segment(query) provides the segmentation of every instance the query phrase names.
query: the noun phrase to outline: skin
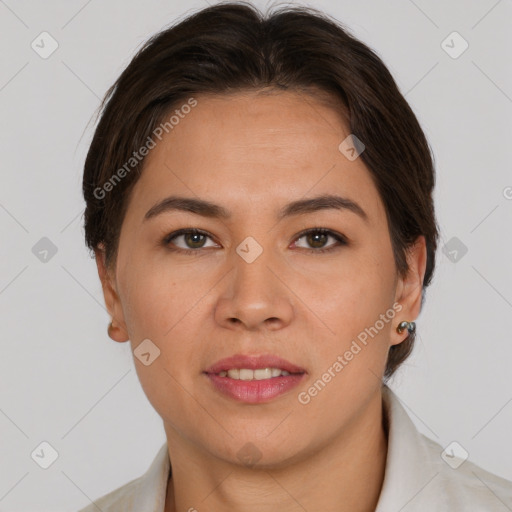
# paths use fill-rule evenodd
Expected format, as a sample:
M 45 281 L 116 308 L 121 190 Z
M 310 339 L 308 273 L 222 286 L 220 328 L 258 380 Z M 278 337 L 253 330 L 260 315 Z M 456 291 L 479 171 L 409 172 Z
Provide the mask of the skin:
M 413 321 L 419 314 L 426 257 L 425 238 L 420 236 L 408 254 L 409 273 L 403 279 L 397 275 L 384 206 L 361 157 L 351 162 L 337 148 L 350 132 L 340 112 L 308 95 L 288 91 L 263 95 L 253 91 L 225 96 L 196 96 L 198 104 L 147 156 L 143 173 L 133 190 L 122 226 L 116 267 L 107 271 L 101 246 L 95 254 L 106 304 L 114 323 L 109 336 L 120 343 L 130 340 L 132 351 L 147 337 L 162 351 L 148 367 L 135 358 L 138 377 L 149 400 L 163 420 L 172 467 L 166 498 L 166 512 L 195 510 L 261 512 L 280 511 L 374 511 L 383 482 L 388 440 L 383 426 L 381 383 L 389 348 L 407 338 L 407 331 L 395 331 L 400 320 Z M 235 401 L 217 392 L 202 371 L 220 359 L 237 353 L 253 354 L 274 353 L 307 370 L 306 378 L 298 387 L 264 404 L 248 404 Z M 374 324 L 396 302 L 403 309 L 305 406 L 296 397 L 324 374 L 364 329 Z M 349 210 L 327 209 L 276 221 L 276 212 L 289 201 L 332 192 L 356 201 L 368 215 L 368 222 Z M 201 198 L 220 204 L 232 213 L 230 220 L 207 218 L 189 212 L 169 211 L 144 222 L 144 215 L 155 203 L 171 195 Z M 190 255 L 174 252 L 160 243 L 164 236 L 186 226 L 208 231 L 209 238 L 177 237 L 173 247 L 197 251 Z M 250 264 L 237 254 L 236 248 L 248 235 L 257 240 L 264 252 Z M 348 245 L 341 245 L 333 238 L 296 237 L 300 231 L 321 226 L 346 236 Z M 248 442 L 255 444 L 261 457 L 253 467 L 245 466 L 236 453 Z M 319 253 L 318 249 L 339 246 L 331 252 Z

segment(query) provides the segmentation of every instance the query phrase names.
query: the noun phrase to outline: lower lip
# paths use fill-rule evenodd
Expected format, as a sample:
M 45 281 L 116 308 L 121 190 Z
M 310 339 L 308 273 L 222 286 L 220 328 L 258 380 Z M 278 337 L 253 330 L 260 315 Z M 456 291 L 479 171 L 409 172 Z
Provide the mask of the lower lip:
M 207 376 L 218 391 L 238 401 L 248 403 L 260 403 L 267 402 L 278 396 L 282 395 L 295 387 L 302 381 L 306 374 L 293 374 L 286 376 L 273 377 L 268 379 L 247 381 L 234 379 L 227 377 L 220 377 L 219 375 L 206 373 Z

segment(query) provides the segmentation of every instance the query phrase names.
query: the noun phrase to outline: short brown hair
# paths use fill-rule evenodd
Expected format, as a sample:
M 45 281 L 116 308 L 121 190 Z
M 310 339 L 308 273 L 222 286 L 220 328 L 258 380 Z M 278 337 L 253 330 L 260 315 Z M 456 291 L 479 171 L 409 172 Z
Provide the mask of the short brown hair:
M 126 168 L 126 163 L 177 105 L 199 94 L 222 94 L 267 88 L 301 91 L 319 90 L 341 101 L 349 113 L 350 132 L 364 143 L 366 149 L 360 156 L 369 170 L 386 210 L 395 262 L 399 276 L 407 272 L 406 251 L 421 234 L 426 238 L 427 260 L 422 293 L 422 307 L 425 289 L 430 283 L 434 269 L 438 235 L 432 195 L 435 179 L 433 156 L 425 136 L 413 112 L 381 59 L 367 46 L 353 36 L 340 24 L 325 14 L 308 7 L 283 7 L 264 15 L 248 2 L 227 2 L 205 8 L 155 35 L 145 43 L 106 94 L 100 107 L 101 113 L 85 162 L 83 179 L 85 242 L 92 252 L 101 244 L 104 249 L 108 268 L 115 266 L 120 232 L 131 191 L 142 171 L 144 160 L 132 161 L 132 170 Z M 387 380 L 412 351 L 415 334 L 411 333 L 405 341 L 390 348 L 384 376 Z M 111 183 L 114 172 L 125 169 L 117 183 Z

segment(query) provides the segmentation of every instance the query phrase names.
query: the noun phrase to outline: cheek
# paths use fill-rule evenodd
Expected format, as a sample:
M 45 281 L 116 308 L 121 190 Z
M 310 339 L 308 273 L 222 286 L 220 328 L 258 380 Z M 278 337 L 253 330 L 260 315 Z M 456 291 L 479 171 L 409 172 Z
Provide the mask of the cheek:
M 130 277 L 125 280 L 122 298 L 123 310 L 129 335 L 133 349 L 145 338 L 152 340 L 160 350 L 160 360 L 171 371 L 185 374 L 194 370 L 198 364 L 193 355 L 200 353 L 202 327 L 205 318 L 201 319 L 207 299 L 203 297 L 211 286 L 197 275 L 192 279 L 187 279 L 182 272 L 173 271 L 168 267 L 160 267 L 150 264 L 143 267 L 131 266 Z
M 321 332 L 315 351 L 318 358 L 317 378 L 333 366 L 339 356 L 343 356 L 343 371 L 336 372 L 338 385 L 342 382 L 351 382 L 351 386 L 360 379 L 373 379 L 383 370 L 389 348 L 390 333 L 398 314 L 393 308 L 394 264 L 390 254 L 380 251 L 381 257 L 361 251 L 341 259 L 338 267 L 332 265 L 330 274 L 322 279 L 308 279 L 309 286 L 302 285 L 299 292 L 310 310 L 314 312 Z M 373 376 L 367 369 L 372 368 Z M 335 382 L 329 387 L 336 388 Z
M 123 309 L 125 313 L 132 351 L 136 351 L 139 344 L 148 338 L 158 349 L 156 358 L 148 365 L 143 364 L 134 353 L 134 362 L 139 380 L 146 396 L 157 412 L 171 423 L 175 422 L 177 418 L 166 418 L 170 410 L 181 410 L 183 417 L 179 421 L 187 423 L 187 415 L 184 411 L 188 407 L 199 413 L 194 408 L 195 401 L 190 399 L 189 393 L 193 393 L 195 379 L 200 372 L 200 362 L 197 355 L 202 353 L 201 348 L 205 341 L 201 328 L 202 323 L 199 318 L 199 307 L 194 307 L 199 298 L 187 288 L 174 283 L 172 279 L 166 280 L 157 272 L 135 274 L 139 278 L 133 278 L 125 290 L 131 290 L 123 299 Z
M 130 337 L 134 344 L 140 339 L 147 338 L 160 338 L 162 334 L 170 327 L 169 324 L 172 320 L 172 311 L 176 309 L 172 299 L 173 294 L 169 292 L 169 287 L 161 280 L 157 280 L 151 275 L 140 276 L 131 280 L 129 284 L 129 290 L 122 299 L 125 318 Z
M 124 315 L 130 337 L 133 341 L 147 337 L 161 338 L 172 329 L 173 325 L 177 324 L 181 318 L 185 316 L 187 307 L 193 294 L 194 286 L 186 286 L 181 275 L 169 265 L 157 264 L 141 252 L 134 251 L 131 255 L 127 257 L 120 278 L 121 287 L 120 292 Z
M 390 334 L 398 314 L 390 300 L 391 280 L 379 281 L 378 275 L 371 272 L 364 275 L 360 273 L 348 278 L 339 287 L 331 286 L 330 300 L 319 301 L 312 308 L 323 308 L 319 315 L 335 334 L 327 330 L 314 347 L 317 358 L 314 372 L 304 387 L 299 401 L 304 407 L 304 413 L 310 418 L 321 416 L 324 424 L 335 425 L 345 422 L 355 413 L 357 405 L 366 397 L 371 397 L 380 383 L 388 355 Z
M 342 338 L 346 338 L 347 334 L 354 335 L 354 329 L 360 329 L 374 323 L 377 318 L 391 306 L 390 300 L 393 296 L 394 268 L 387 255 L 380 257 L 365 255 L 363 251 L 355 251 L 351 254 L 348 253 L 328 266 L 324 266 L 321 272 L 309 273 L 303 272 L 295 282 L 296 289 L 311 310 L 318 314 L 319 318 Z

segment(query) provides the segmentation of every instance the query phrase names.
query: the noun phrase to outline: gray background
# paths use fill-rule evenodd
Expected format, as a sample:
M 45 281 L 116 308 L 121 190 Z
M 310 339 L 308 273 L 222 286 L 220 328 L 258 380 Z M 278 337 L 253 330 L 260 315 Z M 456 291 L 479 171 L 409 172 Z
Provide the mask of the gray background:
M 94 125 L 91 120 L 101 98 L 147 36 L 207 3 L 203 1 L 48 1 L 0 0 L 0 75 L 1 157 L 0 224 L 2 232 L 0 282 L 1 346 L 0 373 L 0 511 L 72 511 L 144 472 L 165 439 L 161 422 L 139 385 L 128 343 L 114 343 L 107 335 L 108 318 L 94 261 L 89 256 L 83 242 L 81 182 L 82 165 Z M 420 120 L 435 153 L 437 165 L 436 206 L 442 234 L 436 274 L 417 324 L 419 334 L 414 353 L 391 383 L 420 431 L 444 446 L 455 440 L 469 452 L 470 459 L 488 470 L 512 480 L 512 395 L 510 322 L 512 318 L 511 226 L 512 220 L 512 177 L 510 159 L 512 99 L 511 36 L 512 4 L 511 0 L 451 1 L 317 1 L 308 3 L 333 15 L 378 52 L 394 76 Z M 58 459 L 47 469 L 42 469 L 30 456 L 43 440 L 58 452 Z M 44 31 L 48 31 L 60 47 L 45 60 L 30 45 Z M 441 43 L 456 30 L 470 45 L 457 59 L 447 54 Z M 48 238 L 58 251 L 41 262 L 45 244 Z M 445 42 L 457 53 L 462 47 L 460 39 Z

